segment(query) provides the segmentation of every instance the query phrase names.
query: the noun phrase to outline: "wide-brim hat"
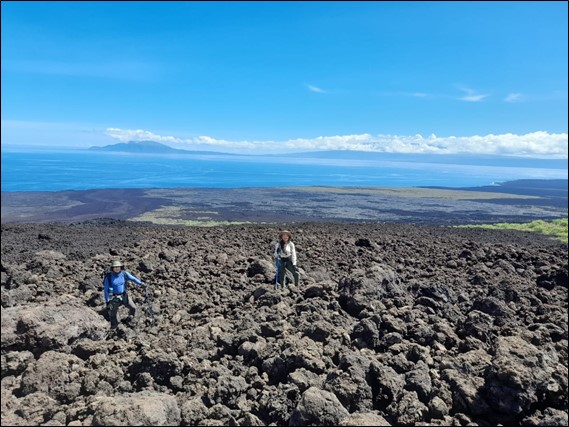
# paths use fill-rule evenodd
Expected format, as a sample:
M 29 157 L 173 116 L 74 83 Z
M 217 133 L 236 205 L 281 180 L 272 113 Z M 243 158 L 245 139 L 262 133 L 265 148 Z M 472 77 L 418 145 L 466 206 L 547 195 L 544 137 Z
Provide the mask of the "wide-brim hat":
M 123 265 L 124 264 L 120 261 L 116 260 L 114 261 L 113 261 L 111 266 L 112 268 L 117 267 L 122 267 Z
M 284 230 L 279 232 L 279 237 L 281 237 L 286 234 L 287 236 L 288 234 L 289 239 L 292 239 L 292 235 L 290 231 L 286 230 Z

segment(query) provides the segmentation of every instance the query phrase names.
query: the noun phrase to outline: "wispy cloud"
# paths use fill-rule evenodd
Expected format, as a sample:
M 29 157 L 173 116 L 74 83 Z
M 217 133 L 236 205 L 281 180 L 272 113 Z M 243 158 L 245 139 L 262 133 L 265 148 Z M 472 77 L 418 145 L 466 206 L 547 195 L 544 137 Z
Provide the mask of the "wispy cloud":
M 506 102 L 513 103 L 522 101 L 523 97 L 524 96 L 520 93 L 509 93 L 504 100 Z
M 310 84 L 306 84 L 306 88 L 307 87 L 309 91 L 316 93 L 320 93 L 322 94 L 327 93 L 327 91 L 321 88 Z
M 208 136 L 200 136 L 191 138 L 157 135 L 149 131 L 141 130 L 124 130 L 116 128 L 108 128 L 106 134 L 121 141 L 134 141 L 151 140 L 186 149 L 207 149 L 230 152 L 274 153 L 331 150 L 348 150 L 393 153 L 424 154 L 467 154 L 490 155 L 517 156 L 543 158 L 568 158 L 568 133 L 552 134 L 541 131 L 521 135 L 511 134 L 438 137 L 433 134 L 429 136 L 415 135 L 411 136 L 358 134 L 352 135 L 321 136 L 309 139 L 300 138 L 283 141 L 233 141 L 218 139 Z
M 470 102 L 478 102 L 482 101 L 490 95 L 486 94 L 482 94 L 477 92 L 476 91 L 466 87 L 458 87 L 458 89 L 462 91 L 465 95 L 458 98 L 460 100 Z
M 487 94 L 479 93 L 477 91 L 464 87 L 457 87 L 464 94 L 461 96 L 457 96 L 456 93 L 452 94 L 440 92 L 439 93 L 431 92 L 423 92 L 419 91 L 413 92 L 383 92 L 379 93 L 380 96 L 397 97 L 408 97 L 426 99 L 448 99 L 472 102 L 480 102 L 491 95 Z

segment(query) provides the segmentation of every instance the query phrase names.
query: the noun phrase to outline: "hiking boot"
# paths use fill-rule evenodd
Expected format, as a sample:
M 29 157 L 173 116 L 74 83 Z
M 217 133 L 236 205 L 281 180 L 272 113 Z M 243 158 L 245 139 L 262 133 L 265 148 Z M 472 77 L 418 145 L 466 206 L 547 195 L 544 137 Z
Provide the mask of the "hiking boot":
M 118 330 L 115 326 L 114 328 L 109 329 L 106 333 L 103 338 L 105 340 L 112 340 L 118 337 Z

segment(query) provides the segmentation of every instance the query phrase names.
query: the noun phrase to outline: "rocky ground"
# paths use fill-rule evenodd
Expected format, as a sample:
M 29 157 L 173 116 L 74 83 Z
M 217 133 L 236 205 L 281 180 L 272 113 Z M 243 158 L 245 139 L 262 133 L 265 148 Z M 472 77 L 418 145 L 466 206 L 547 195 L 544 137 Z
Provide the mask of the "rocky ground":
M 523 425 L 560 426 L 568 423 L 568 280 L 567 247 L 533 234 L 397 224 L 295 224 L 292 229 L 298 252 L 301 286 L 274 290 L 275 268 L 271 253 L 279 227 L 254 225 L 208 228 L 152 226 L 108 220 L 66 225 L 40 224 L 2 224 L 1 425 L 446 425 Z M 140 307 L 138 316 L 109 335 L 101 284 L 103 272 L 113 259 L 123 259 L 129 271 L 148 283 L 156 324 L 152 325 L 142 289 L 132 285 L 131 295 Z

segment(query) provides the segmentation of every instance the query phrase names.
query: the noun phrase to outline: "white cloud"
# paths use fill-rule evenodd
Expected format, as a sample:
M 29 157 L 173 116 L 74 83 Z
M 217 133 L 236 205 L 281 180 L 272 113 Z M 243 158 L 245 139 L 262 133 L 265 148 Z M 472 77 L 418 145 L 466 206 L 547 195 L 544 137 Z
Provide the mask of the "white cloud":
M 461 97 L 459 99 L 464 101 L 473 102 L 478 102 L 483 100 L 489 95 L 484 94 L 481 94 L 477 95 L 472 95 Z
M 148 131 L 142 130 L 124 130 L 116 128 L 107 128 L 105 133 L 109 136 L 123 142 L 134 141 L 153 141 L 163 143 L 177 143 L 184 142 L 182 139 L 171 136 L 164 136 L 158 135 Z
M 200 136 L 195 138 L 185 140 L 185 143 L 203 145 L 216 147 L 236 149 L 245 150 L 255 150 L 257 146 L 262 144 L 262 142 L 248 141 L 230 141 L 217 139 L 207 136 Z
M 507 95 L 507 97 L 503 100 L 506 102 L 512 103 L 519 102 L 522 100 L 523 96 L 521 93 L 511 93 Z
M 134 141 L 151 140 L 184 149 L 205 149 L 217 151 L 260 154 L 311 151 L 342 150 L 418 154 L 462 154 L 516 156 L 544 158 L 558 158 L 563 159 L 568 157 L 568 133 L 554 134 L 542 131 L 521 135 L 511 134 L 437 137 L 435 134 L 425 137 L 419 134 L 410 136 L 392 135 L 372 135 L 367 133 L 350 135 L 322 136 L 310 139 L 300 138 L 283 141 L 232 141 L 205 136 L 182 139 L 177 137 L 157 135 L 151 132 L 142 130 L 123 130 L 115 128 L 108 128 L 106 134 L 121 141 Z
M 309 90 L 310 91 L 316 93 L 326 93 L 328 92 L 323 89 L 313 85 L 308 84 L 306 85 Z
M 216 139 L 208 136 L 199 136 L 185 139 L 172 136 L 167 136 L 159 135 L 149 131 L 139 129 L 137 130 L 125 130 L 117 128 L 107 128 L 105 133 L 113 138 L 123 142 L 136 141 L 152 141 L 166 144 L 178 148 L 186 149 L 190 146 L 225 148 L 229 149 L 244 150 L 253 150 L 262 144 L 261 142 L 239 141 L 229 141 L 220 139 Z
M 457 99 L 469 102 L 479 102 L 483 100 L 489 96 L 488 94 L 481 94 L 469 88 L 465 87 L 458 87 L 458 89 L 465 93 L 465 95 Z

